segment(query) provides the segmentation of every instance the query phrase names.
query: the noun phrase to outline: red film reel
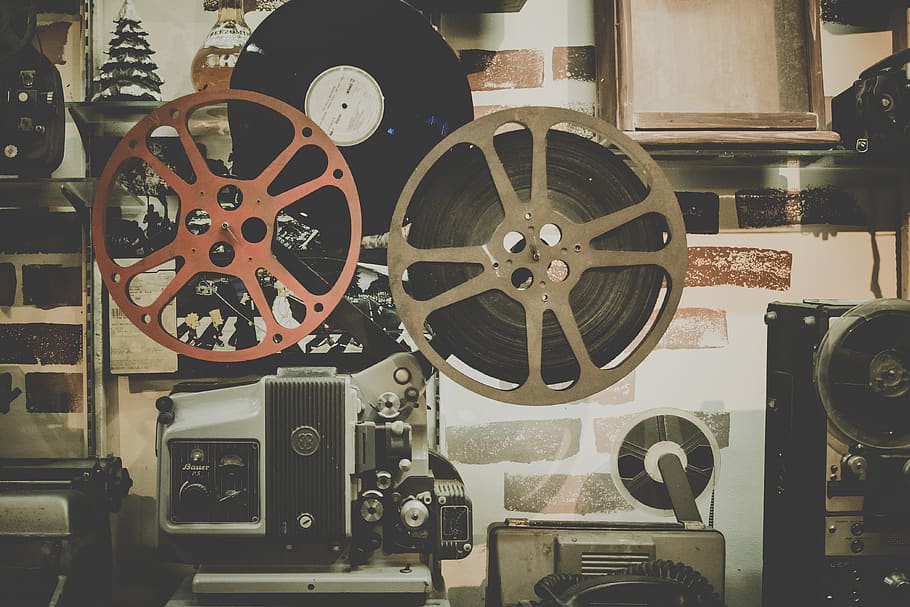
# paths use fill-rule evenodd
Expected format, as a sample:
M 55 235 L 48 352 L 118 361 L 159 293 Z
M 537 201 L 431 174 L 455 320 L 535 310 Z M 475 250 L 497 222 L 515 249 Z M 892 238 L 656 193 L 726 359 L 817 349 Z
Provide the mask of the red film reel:
M 328 136 L 300 111 L 282 101 L 241 89 L 192 94 L 168 103 L 139 121 L 118 144 L 97 183 L 93 212 L 93 246 L 103 280 L 115 302 L 135 326 L 158 343 L 182 355 L 218 363 L 259 359 L 294 345 L 322 324 L 344 295 L 354 275 L 361 242 L 361 211 L 357 191 L 346 161 Z M 233 101 L 254 103 L 282 115 L 294 128 L 290 142 L 254 180 L 242 180 L 214 174 L 189 129 L 189 118 L 197 109 Z M 350 220 L 350 239 L 340 272 L 324 293 L 313 293 L 275 255 L 272 248 L 279 213 L 301 199 L 325 187 L 335 187 L 343 194 Z M 264 326 L 257 343 L 243 349 L 217 350 L 200 348 L 182 341 L 163 326 L 162 312 L 182 288 L 200 274 L 217 274 L 238 279 L 243 283 Z M 177 194 L 180 206 L 172 240 L 127 266 L 117 263 L 109 252 L 107 234 L 110 203 L 120 168 L 133 158 L 143 162 Z M 319 147 L 327 159 L 327 167 L 317 176 L 278 194 L 270 194 L 269 188 L 299 151 L 308 146 Z M 149 149 L 149 139 L 160 127 L 173 127 L 196 179 L 187 181 Z M 296 326 L 279 323 L 260 280 L 265 272 L 295 295 L 296 302 L 303 306 L 306 313 Z M 150 303 L 136 303 L 130 293 L 130 283 L 140 275 L 173 261 L 175 274 Z M 224 208 L 217 195 L 229 185 L 242 193 L 243 203 L 235 208 Z M 210 226 L 203 231 L 188 229 L 187 213 L 209 217 Z M 233 255 L 214 259 L 213 251 L 227 244 Z

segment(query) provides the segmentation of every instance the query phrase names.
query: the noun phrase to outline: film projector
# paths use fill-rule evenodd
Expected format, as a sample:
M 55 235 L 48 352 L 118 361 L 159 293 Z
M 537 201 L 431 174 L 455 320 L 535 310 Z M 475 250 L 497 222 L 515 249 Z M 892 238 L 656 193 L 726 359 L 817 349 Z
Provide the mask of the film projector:
M 910 594 L 910 426 L 910 301 L 885 299 L 861 304 L 833 301 L 808 301 L 800 304 L 772 303 L 767 311 L 768 349 L 764 564 L 764 604 L 872 605 L 879 607 L 907 605 Z
M 166 104 L 140 121 L 119 143 L 98 182 L 93 211 L 93 243 L 100 272 L 119 313 L 155 342 L 178 354 L 180 362 L 202 361 L 213 376 L 243 376 L 250 363 L 262 360 L 274 370 L 254 378 L 180 384 L 158 402 L 158 522 L 162 547 L 172 557 L 198 566 L 168 605 L 345 605 L 360 598 L 377 605 L 447 605 L 440 561 L 467 557 L 473 550 L 472 504 L 456 468 L 438 453 L 439 404 L 431 389 L 436 369 L 478 395 L 521 406 L 575 402 L 605 389 L 634 369 L 656 345 L 672 319 L 681 296 L 687 259 L 685 229 L 677 198 L 653 159 L 615 128 L 590 116 L 555 108 L 515 108 L 472 121 L 471 96 L 456 57 L 425 19 L 403 2 L 286 3 L 264 21 L 240 56 L 230 91 L 198 93 Z M 703 525 L 694 502 L 716 470 L 716 452 L 692 421 L 663 413 L 630 430 L 616 464 L 632 499 L 676 512 L 679 523 L 578 529 L 594 543 L 625 544 L 629 533 L 647 547 L 625 566 L 596 570 L 590 578 L 550 578 L 540 599 L 546 604 L 584 584 L 576 604 L 609 604 L 642 595 L 654 604 L 715 605 L 723 588 L 723 537 Z M 439 87 L 395 79 L 405 57 L 431 62 Z M 327 26 L 309 36 L 277 35 L 308 16 Z M 338 41 L 342 25 L 367 38 L 359 57 Z M 382 18 L 401 36 L 383 34 L 383 44 L 368 44 Z M 353 349 L 365 354 L 352 363 L 332 354 Z M 540 574 L 581 574 L 549 563 Z M 416 53 L 403 41 L 418 39 L 426 53 Z M 538 542 L 554 543 L 527 525 Z M 292 54 L 301 66 L 275 60 Z M 495 573 L 506 586 L 510 571 Z

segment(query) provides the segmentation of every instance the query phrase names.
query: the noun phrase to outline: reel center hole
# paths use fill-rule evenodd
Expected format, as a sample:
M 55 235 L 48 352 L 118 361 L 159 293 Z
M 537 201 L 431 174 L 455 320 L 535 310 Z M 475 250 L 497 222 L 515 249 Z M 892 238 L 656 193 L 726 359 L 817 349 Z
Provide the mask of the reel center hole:
M 562 241 L 562 231 L 557 225 L 549 223 L 541 227 L 539 234 L 542 241 L 547 245 L 551 247 L 557 246 Z
M 212 263 L 218 267 L 227 267 L 232 263 L 235 257 L 235 252 L 233 246 L 225 242 L 219 242 L 212 246 L 209 252 L 209 257 Z
M 532 286 L 534 282 L 534 278 L 532 272 L 526 268 L 519 268 L 512 273 L 511 278 L 512 285 L 517 289 L 521 291 L 526 290 Z
M 195 209 L 187 214 L 185 221 L 185 224 L 189 232 L 195 235 L 201 235 L 207 232 L 211 225 L 211 217 L 207 211 L 200 209 Z
M 512 231 L 507 233 L 503 239 L 503 246 L 506 251 L 514 254 L 521 253 L 526 247 L 527 241 L 524 235 L 516 231 Z
M 257 217 L 252 217 L 243 222 L 241 228 L 241 232 L 244 239 L 251 243 L 260 243 L 266 236 L 268 231 L 267 224 L 261 219 Z
M 547 276 L 550 281 L 554 283 L 560 283 L 565 281 L 569 275 L 569 266 L 565 261 L 557 259 L 550 262 L 550 263 L 547 269 Z
M 243 195 L 241 190 L 234 184 L 228 184 L 217 191 L 217 200 L 222 209 L 229 211 L 235 210 L 240 207 L 243 200 Z

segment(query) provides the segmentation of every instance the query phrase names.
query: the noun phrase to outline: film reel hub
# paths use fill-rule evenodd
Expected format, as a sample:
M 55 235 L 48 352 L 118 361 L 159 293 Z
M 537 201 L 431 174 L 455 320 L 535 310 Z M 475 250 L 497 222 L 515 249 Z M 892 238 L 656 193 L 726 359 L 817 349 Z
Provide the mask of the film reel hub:
M 815 366 L 814 378 L 820 399 L 832 424 L 851 441 L 876 449 L 904 449 L 910 447 L 910 301 L 895 299 L 881 299 L 857 306 L 835 319 L 819 345 Z

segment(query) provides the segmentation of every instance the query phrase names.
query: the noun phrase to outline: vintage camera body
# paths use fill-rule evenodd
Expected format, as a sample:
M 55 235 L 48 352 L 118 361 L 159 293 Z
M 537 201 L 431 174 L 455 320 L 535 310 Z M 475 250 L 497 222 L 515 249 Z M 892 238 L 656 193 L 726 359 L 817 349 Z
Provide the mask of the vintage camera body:
M 903 153 L 910 149 L 910 51 L 905 50 L 883 60 L 864 71 L 851 88 L 834 97 L 832 101 L 832 128 L 841 135 L 845 147 L 861 152 Z
M 326 368 L 288 369 L 250 384 L 219 388 L 182 386 L 159 401 L 158 519 L 162 545 L 178 560 L 202 564 L 210 572 L 229 565 L 236 571 L 262 572 L 290 565 L 307 565 L 313 570 L 344 572 L 382 562 L 394 562 L 397 554 L 409 564 L 463 558 L 472 550 L 471 504 L 454 467 L 430 449 L 435 445 L 436 403 L 426 401 L 424 372 L 414 356 L 402 352 L 354 375 L 340 375 Z

